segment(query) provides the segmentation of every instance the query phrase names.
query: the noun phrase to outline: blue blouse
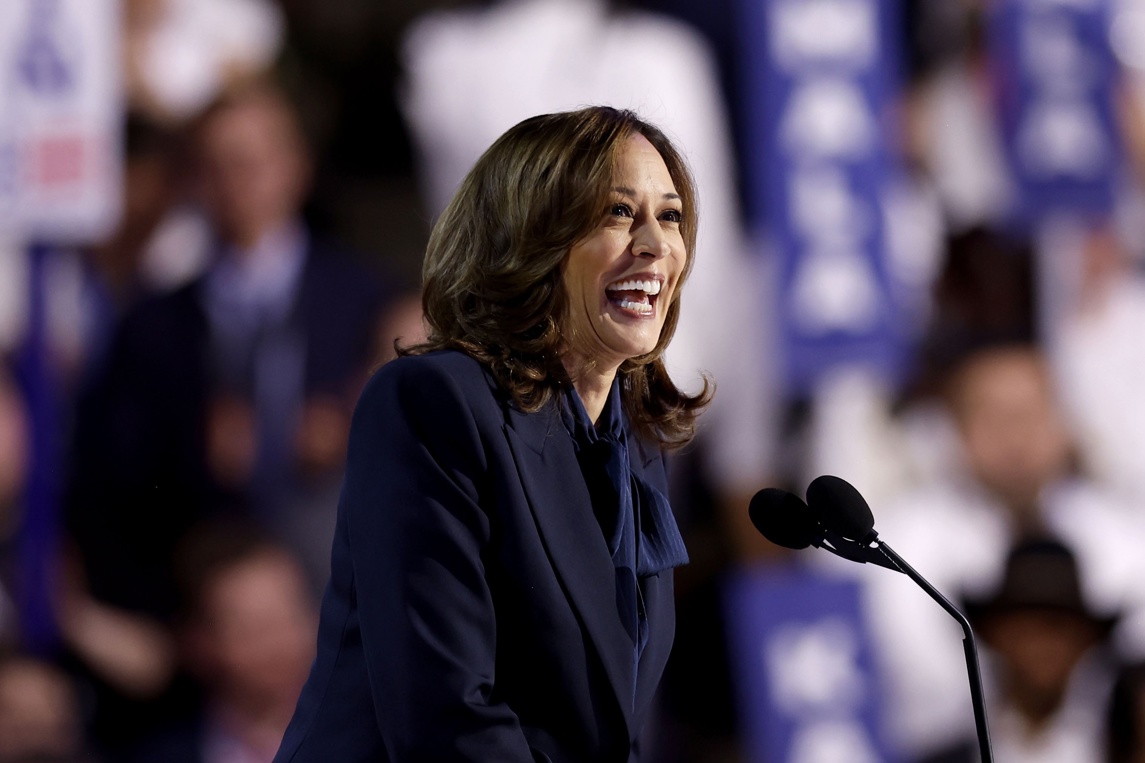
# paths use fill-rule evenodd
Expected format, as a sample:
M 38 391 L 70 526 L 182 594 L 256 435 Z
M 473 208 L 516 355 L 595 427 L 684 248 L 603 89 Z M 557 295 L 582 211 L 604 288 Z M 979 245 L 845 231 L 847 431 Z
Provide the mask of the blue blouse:
M 634 661 L 638 664 L 649 634 L 638 580 L 687 563 L 687 551 L 667 498 L 662 492 L 632 474 L 628 450 L 629 429 L 620 396 L 620 381 L 618 377 L 613 384 L 598 423 L 594 426 L 579 396 L 570 384 L 564 388 L 562 418 L 573 440 L 579 463 L 592 500 L 594 510 L 616 570 L 617 598 L 621 618 L 634 644 Z

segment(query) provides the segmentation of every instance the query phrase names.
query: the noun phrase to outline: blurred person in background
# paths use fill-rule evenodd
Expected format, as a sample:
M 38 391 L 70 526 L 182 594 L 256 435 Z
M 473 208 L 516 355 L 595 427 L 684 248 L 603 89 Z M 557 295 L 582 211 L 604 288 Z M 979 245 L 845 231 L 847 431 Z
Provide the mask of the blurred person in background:
M 70 668 L 85 696 L 95 693 L 105 681 L 115 686 L 117 691 L 146 703 L 158 696 L 173 678 L 174 656 L 167 632 L 154 623 L 93 599 L 82 584 L 82 575 L 76 574 L 70 552 L 66 547 L 47 562 L 53 566 L 44 572 L 54 585 L 53 615 L 60 642 L 45 648 L 45 655 Z M 0 364 L 0 650 L 15 648 L 24 642 L 27 634 L 15 601 L 27 592 L 19 590 L 32 570 L 26 569 L 28 545 L 23 535 L 27 526 L 25 491 L 32 461 L 30 415 L 24 395 L 5 364 Z M 146 723 L 147 712 L 140 713 L 142 723 Z M 84 717 L 86 734 L 89 719 Z
M 992 589 L 1001 578 L 1007 551 L 1015 539 L 1032 533 L 1066 540 L 1077 555 L 1086 600 L 1099 609 L 1117 609 L 1125 613 L 1111 642 L 1123 655 L 1145 653 L 1145 574 L 1137 542 L 1145 533 L 1136 509 L 1078 472 L 1074 441 L 1057 402 L 1048 363 L 1036 345 L 1004 337 L 966 338 L 957 353 L 949 351 L 941 399 L 951 418 L 958 448 L 950 468 L 878 509 L 880 533 L 932 583 L 950 596 L 974 597 Z M 959 629 L 926 595 L 894 576 L 864 576 L 877 655 L 886 674 L 892 734 L 909 757 L 920 758 L 954 742 L 973 728 Z M 839 565 L 840 573 L 857 574 L 851 565 Z
M 202 200 L 214 233 L 213 259 L 207 271 L 185 287 L 150 300 L 128 315 L 115 339 L 107 372 L 92 392 L 77 438 L 73 526 L 96 595 L 156 614 L 170 611 L 169 551 L 188 527 L 211 507 L 228 505 L 268 522 L 306 556 L 317 580 L 324 576 L 325 555 L 314 548 L 332 533 L 332 518 L 322 508 L 341 467 L 341 452 L 328 444 L 344 440 L 350 408 L 370 364 L 385 300 L 378 278 L 330 243 L 312 235 L 299 215 L 310 172 L 306 150 L 286 98 L 271 84 L 260 83 L 232 92 L 209 109 L 195 129 L 193 154 Z
M 117 323 L 141 300 L 167 286 L 154 272 L 165 265 L 157 262 L 156 241 L 183 192 L 179 181 L 182 147 L 179 134 L 139 113 L 127 112 L 124 131 L 123 207 L 119 223 L 109 236 L 79 250 L 76 265 L 82 271 L 72 278 L 62 278 L 50 292 L 59 318 L 54 323 L 61 328 L 57 360 L 66 376 L 74 378 L 71 388 L 75 397 L 82 396 L 102 369 Z
M 1036 210 L 1039 200 L 1023 198 L 1013 171 L 1017 157 L 1007 155 L 1002 138 L 1003 109 L 1022 97 L 1017 71 L 996 59 L 997 43 L 990 35 L 1004 34 L 1000 10 L 1007 5 L 977 0 L 941 3 L 915 1 L 908 3 L 915 54 L 915 74 L 906 91 L 906 149 L 913 166 L 932 181 L 942 200 L 948 225 L 956 233 L 981 225 L 1029 226 L 1035 231 L 1038 272 L 1039 333 L 1060 385 L 1062 402 L 1092 477 L 1121 493 L 1127 501 L 1145 506 L 1145 482 L 1135 456 L 1145 441 L 1145 419 L 1132 382 L 1145 366 L 1137 339 L 1145 316 L 1145 299 L 1141 263 L 1145 210 L 1142 191 L 1145 166 L 1145 101 L 1142 97 L 1145 66 L 1137 45 L 1145 20 L 1139 0 L 1113 0 L 1093 9 L 1094 25 L 1086 32 L 1047 7 L 1045 16 L 1030 12 L 1021 53 L 1026 66 L 1050 79 L 1050 64 L 1061 65 L 1062 78 L 1093 79 L 1092 75 L 1076 75 L 1076 69 L 1102 68 L 1105 54 L 1111 57 L 1110 81 L 1101 81 L 1102 95 L 1113 99 L 1112 152 L 1122 158 L 1108 182 L 1112 185 L 1110 208 L 1095 215 L 1084 197 Z M 1047 189 L 1071 174 L 1058 168 L 1043 177 Z M 1078 134 L 1061 145 L 1079 148 L 1088 142 Z M 1041 26 L 1030 22 L 1038 18 L 1058 20 Z
M 925 324 L 912 348 L 910 367 L 896 390 L 885 383 L 873 385 L 861 372 L 842 366 L 829 372 L 814 393 L 804 426 L 805 451 L 799 460 L 803 483 L 821 474 L 845 474 L 880 511 L 880 518 L 897 504 L 892 500 L 903 491 L 951 478 L 959 466 L 960 444 L 942 395 L 950 368 L 966 350 L 966 337 L 1034 337 L 1038 327 L 1034 247 L 1027 236 L 995 228 L 978 226 L 944 236 L 940 245 L 939 268 L 928 289 Z
M 205 517 L 218 514 L 250 516 L 302 557 L 315 590 L 327 579 L 334 500 L 341 472 L 350 410 L 374 358 L 386 298 L 382 278 L 333 244 L 311 233 L 300 214 L 311 172 L 307 151 L 288 101 L 271 82 L 255 82 L 225 95 L 202 115 L 191 136 L 190 164 L 212 233 L 211 260 L 205 272 L 181 288 L 146 299 L 127 314 L 111 341 L 108 362 L 82 403 L 73 448 L 74 473 L 68 492 L 68 529 L 79 559 L 72 600 L 86 603 L 69 609 L 63 625 L 83 621 L 93 601 L 152 647 L 152 666 L 168 664 L 173 648 L 168 630 L 177 599 L 170 558 L 185 533 Z M 149 684 L 147 697 L 121 679 L 135 658 L 99 628 L 82 651 L 102 655 L 92 666 L 102 683 L 99 725 L 120 745 L 164 719 L 156 699 L 176 689 Z M 168 714 L 184 712 L 186 702 L 172 698 Z M 68 627 L 73 637 L 92 630 Z
M 285 43 L 286 25 L 280 4 L 274 0 L 124 0 L 122 7 L 122 46 L 125 98 L 128 117 L 128 173 L 142 176 L 134 184 L 157 180 L 155 169 L 131 160 L 133 126 L 143 125 L 148 133 L 182 134 L 220 95 L 270 74 Z M 150 288 L 163 289 L 179 287 L 200 273 L 209 256 L 209 224 L 192 206 L 177 198 L 144 241 L 123 240 L 123 229 L 112 242 L 114 249 L 136 249 L 141 258 L 136 264 L 143 283 Z M 125 215 L 135 218 L 138 205 L 155 207 L 162 200 L 170 201 L 168 189 L 156 187 L 154 196 L 134 196 L 129 186 L 125 200 Z M 127 233 L 140 233 L 138 225 L 127 225 Z
M 965 602 L 963 608 L 988 652 L 995 685 L 987 700 L 992 748 L 997 760 L 1009 763 L 1105 763 L 1107 746 L 1105 722 L 1116 665 L 1107 647 L 1109 634 L 1118 619 L 1115 611 L 1097 611 L 1085 598 L 1076 559 L 1068 546 L 1056 540 L 1032 536 L 1018 541 L 1008 553 L 1001 583 L 983 597 Z M 972 763 L 978 760 L 977 740 L 969 738 L 962 744 L 926 759 L 926 763 Z
M 1074 285 L 1058 316 L 1051 349 L 1054 369 L 1062 391 L 1063 404 L 1084 448 L 1085 466 L 1094 477 L 1145 509 L 1145 473 L 1138 456 L 1145 447 L 1145 406 L 1141 401 L 1136 382 L 1145 371 L 1145 349 L 1140 339 L 1145 327 L 1145 275 L 1139 236 L 1113 220 L 1103 224 L 1086 227 L 1070 253 Z
M 0 763 L 98 763 L 85 742 L 83 711 L 78 690 L 67 674 L 49 662 L 15 653 L 0 653 Z
M 177 168 L 180 145 L 175 133 L 133 112 L 125 120 L 124 204 L 119 224 L 106 238 L 79 246 L 46 246 L 44 253 L 44 336 L 42 378 L 31 373 L 26 338 L 29 327 L 26 258 L 16 257 L 18 291 L 10 306 L 18 313 L 13 366 L 20 379 L 10 377 L 6 358 L 0 377 L 0 589 L 9 591 L 20 607 L 0 605 L 0 643 L 29 643 L 30 632 L 47 624 L 20 622 L 20 615 L 35 618 L 50 610 L 51 634 L 35 647 L 73 671 L 84 696 L 103 695 L 103 687 L 110 685 L 133 702 L 127 725 L 147 725 L 152 714 L 153 702 L 171 682 L 175 662 L 168 634 L 159 626 L 91 597 L 75 571 L 70 548 L 57 537 L 59 530 L 51 520 L 28 521 L 25 512 L 34 508 L 51 513 L 53 506 L 31 501 L 33 446 L 67 442 L 74 433 L 76 416 L 97 377 L 103 372 L 115 326 L 125 313 L 155 288 L 141 268 L 152 237 L 178 193 Z M 51 581 L 51 605 L 27 599 L 28 588 L 41 579 Z M 52 446 L 51 480 L 61 488 L 58 475 L 69 470 L 68 455 Z M 105 724 L 107 704 L 102 703 L 90 720 L 114 737 Z M 33 424 L 32 394 L 39 394 L 41 419 Z M 30 384 L 35 377 L 47 386 L 38 390 L 19 389 L 16 383 Z M 51 400 L 52 417 L 43 417 L 43 401 Z
M 134 763 L 270 763 L 288 723 L 314 655 L 314 641 L 317 628 L 317 607 L 301 564 L 295 556 L 260 531 L 234 522 L 207 523 L 192 530 L 178 551 L 177 564 L 183 608 L 179 633 L 182 654 L 203 693 L 201 713 L 185 724 L 163 730 L 128 757 Z

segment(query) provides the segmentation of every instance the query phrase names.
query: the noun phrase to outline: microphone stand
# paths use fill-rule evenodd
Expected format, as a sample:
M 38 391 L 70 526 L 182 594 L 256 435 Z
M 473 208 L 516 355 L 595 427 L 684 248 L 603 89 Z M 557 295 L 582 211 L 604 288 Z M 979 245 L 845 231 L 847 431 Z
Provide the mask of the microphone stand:
M 887 544 L 878 539 L 876 531 L 871 530 L 864 542 L 852 541 L 830 529 L 819 527 L 819 536 L 812 539 L 811 544 L 854 562 L 875 564 L 907 575 L 944 609 L 958 621 L 964 632 L 963 644 L 978 739 L 981 763 L 993 763 L 979 661 L 974 635 L 969 621 L 946 597 L 927 581 Z
M 878 540 L 873 530 L 871 540 L 878 543 L 877 548 L 895 568 L 909 577 L 916 583 L 933 599 L 958 621 L 964 632 L 963 644 L 969 680 L 980 754 L 981 763 L 993 763 L 993 759 L 987 722 L 980 667 L 974 635 L 969 620 L 946 597 L 927 581 L 893 550 L 884 542 Z
M 831 528 L 818 521 L 806 530 L 806 543 L 791 545 L 791 538 L 781 538 L 778 545 L 797 549 L 812 545 L 854 562 L 874 564 L 907 575 L 959 623 L 964 633 L 963 644 L 980 753 L 980 763 L 994 763 L 989 735 L 979 659 L 972 627 L 963 613 L 890 547 L 878 538 L 869 509 L 853 487 L 835 477 L 831 479 L 846 488 L 841 496 L 826 495 L 827 504 L 846 521 L 832 523 Z M 754 504 L 752 521 L 764 536 L 771 540 L 769 529 L 757 522 Z M 836 504 L 840 499 L 848 503 L 849 511 L 840 513 Z M 865 532 L 862 540 L 851 540 L 844 533 Z M 798 504 L 802 503 L 796 496 L 790 496 Z M 865 524 L 867 530 L 859 529 Z

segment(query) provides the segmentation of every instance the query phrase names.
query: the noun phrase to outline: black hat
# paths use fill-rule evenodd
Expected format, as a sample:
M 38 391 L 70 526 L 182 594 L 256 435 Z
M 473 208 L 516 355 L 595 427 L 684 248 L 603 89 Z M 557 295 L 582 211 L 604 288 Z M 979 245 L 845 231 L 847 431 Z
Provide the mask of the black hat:
M 1102 631 L 1107 632 L 1115 626 L 1120 614 L 1100 614 L 1086 603 L 1082 593 L 1076 557 L 1068 547 L 1056 539 L 1046 538 L 1020 540 L 1011 550 L 1007 558 L 1002 581 L 993 594 L 985 597 L 965 600 L 965 613 L 972 622 L 980 622 L 993 615 L 1020 610 L 1050 610 L 1077 615 L 1097 625 Z

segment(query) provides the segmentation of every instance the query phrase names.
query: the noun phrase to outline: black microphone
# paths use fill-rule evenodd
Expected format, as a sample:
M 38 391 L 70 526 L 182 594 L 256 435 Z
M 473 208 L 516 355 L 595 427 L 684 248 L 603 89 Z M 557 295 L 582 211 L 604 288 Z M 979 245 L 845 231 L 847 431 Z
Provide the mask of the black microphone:
M 816 519 L 824 526 L 847 538 L 868 546 L 877 536 L 873 529 L 874 523 L 873 515 L 866 501 L 856 489 L 846 481 L 834 476 L 824 475 L 813 480 L 809 485 L 806 492 L 807 503 Z
M 875 549 L 845 537 L 833 528 L 825 526 L 803 500 L 791 493 L 775 488 L 765 488 L 755 494 L 749 503 L 749 516 L 756 529 L 771 542 L 784 547 L 799 550 L 812 545 L 854 562 L 874 564 L 899 571 L 887 558 Z
M 973 631 L 965 615 L 883 541 L 873 529 L 874 521 L 870 508 L 860 493 L 846 481 L 830 475 L 823 475 L 812 481 L 807 490 L 807 503 L 811 514 L 827 533 L 837 533 L 863 550 L 882 554 L 889 563 L 883 565 L 907 575 L 959 622 L 964 634 L 963 643 L 980 751 L 981 763 L 993 763 L 979 661 Z
M 808 510 L 807 505 L 794 494 L 775 488 L 765 488 L 755 494 L 749 503 L 749 516 L 753 524 L 760 533 L 771 542 L 783 547 L 798 550 L 806 548 L 822 538 L 822 530 Z

